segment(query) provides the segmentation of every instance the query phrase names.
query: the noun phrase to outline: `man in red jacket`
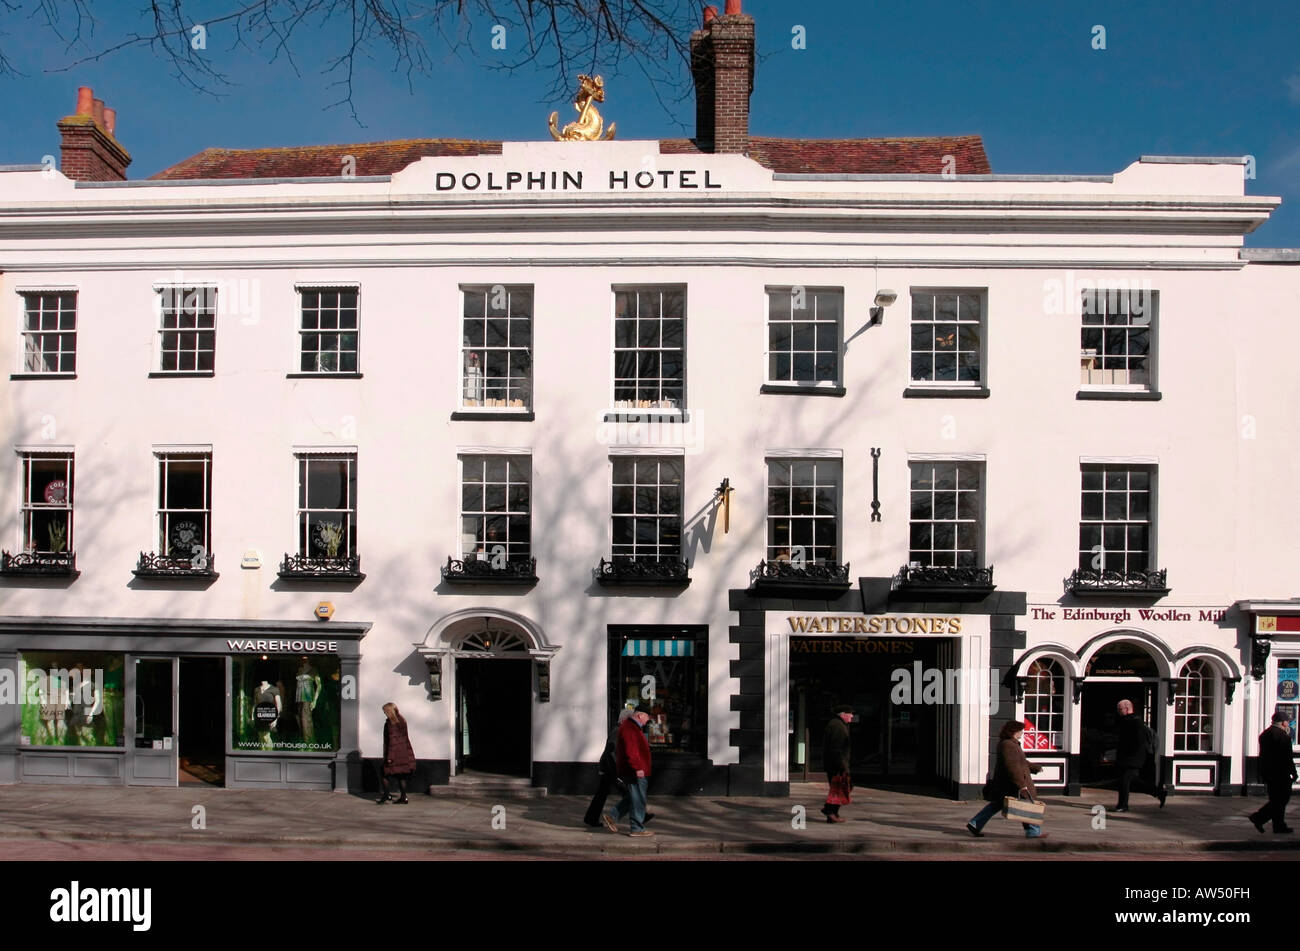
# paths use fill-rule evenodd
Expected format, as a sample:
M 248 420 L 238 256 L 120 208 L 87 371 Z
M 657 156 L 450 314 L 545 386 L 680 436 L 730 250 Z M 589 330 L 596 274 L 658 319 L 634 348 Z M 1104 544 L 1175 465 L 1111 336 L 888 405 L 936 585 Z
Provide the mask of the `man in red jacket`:
M 606 826 L 612 832 L 619 832 L 615 821 L 630 813 L 631 837 L 651 837 L 654 833 L 644 828 L 646 816 L 646 795 L 648 779 L 651 771 L 651 756 L 648 742 L 643 731 L 650 718 L 646 711 L 637 711 L 622 722 L 618 732 L 616 747 L 616 773 L 626 784 L 626 795 L 609 813 L 601 815 Z

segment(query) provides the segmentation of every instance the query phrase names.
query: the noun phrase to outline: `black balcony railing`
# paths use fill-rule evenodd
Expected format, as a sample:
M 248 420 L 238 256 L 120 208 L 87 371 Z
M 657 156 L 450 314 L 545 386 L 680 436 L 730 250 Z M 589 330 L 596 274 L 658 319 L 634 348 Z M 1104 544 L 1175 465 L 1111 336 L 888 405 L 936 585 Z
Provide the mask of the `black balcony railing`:
M 972 567 L 907 565 L 902 567 L 894 580 L 893 590 L 897 593 L 920 596 L 932 596 L 941 595 L 947 597 L 980 596 L 987 595 L 996 589 L 993 580 L 993 567 Z
M 764 560 L 751 573 L 751 589 L 754 593 L 820 598 L 837 597 L 850 589 L 849 565 L 831 562 L 817 563 L 798 563 L 784 560 L 772 562 Z
M 77 577 L 80 573 L 75 566 L 75 552 L 48 553 L 44 552 L 25 552 L 13 554 L 3 550 L 0 554 L 0 575 L 9 576 L 34 576 Z
M 640 560 L 622 559 L 611 562 L 602 558 L 598 566 L 596 580 L 602 586 L 686 587 L 690 584 L 689 567 L 685 561 L 680 559 Z
M 535 557 L 506 561 L 499 567 L 494 567 L 490 559 L 470 559 L 458 560 L 448 557 L 447 564 L 441 568 L 442 580 L 450 584 L 485 584 L 532 585 L 538 582 Z
M 365 576 L 360 570 L 359 555 L 329 557 L 286 554 L 278 569 L 278 577 L 285 580 L 334 580 L 357 581 L 363 580 Z
M 1167 584 L 1167 570 L 1080 570 L 1073 571 L 1064 581 L 1065 590 L 1077 596 L 1126 595 L 1157 597 L 1167 595 L 1170 590 Z
M 162 555 L 152 552 L 141 552 L 137 565 L 133 572 L 136 577 L 161 578 L 189 578 L 212 579 L 219 575 L 215 570 L 212 554 L 208 552 L 196 555 Z

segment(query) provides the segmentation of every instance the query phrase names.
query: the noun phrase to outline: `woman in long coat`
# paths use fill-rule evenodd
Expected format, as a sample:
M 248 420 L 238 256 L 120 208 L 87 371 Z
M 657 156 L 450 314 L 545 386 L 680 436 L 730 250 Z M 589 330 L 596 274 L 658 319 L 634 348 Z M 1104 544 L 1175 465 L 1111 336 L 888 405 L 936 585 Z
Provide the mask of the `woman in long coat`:
M 823 765 L 828 777 L 829 789 L 826 801 L 821 810 L 830 824 L 846 821 L 838 814 L 840 806 L 851 803 L 851 739 L 848 725 L 853 719 L 853 707 L 846 705 L 834 707 L 835 716 L 828 722 L 823 740 Z
M 392 801 L 396 804 L 408 804 L 406 784 L 416 769 L 416 761 L 408 735 L 407 725 L 396 705 L 390 702 L 382 706 L 386 719 L 384 727 L 383 767 L 381 778 L 381 796 L 377 801 L 380 805 Z M 400 798 L 394 801 L 389 793 L 389 776 L 398 783 Z
M 1041 766 L 1030 764 L 1022 749 L 1023 723 L 1013 720 L 1003 725 L 1000 731 L 996 765 L 992 778 L 985 788 L 985 798 L 989 803 L 967 823 L 966 828 L 974 836 L 981 837 L 983 827 L 994 815 L 1003 810 L 1004 797 L 1018 798 L 1025 791 L 1031 799 L 1037 801 L 1037 793 L 1030 774 L 1041 771 Z M 1038 824 L 1024 823 L 1026 837 L 1047 837 Z

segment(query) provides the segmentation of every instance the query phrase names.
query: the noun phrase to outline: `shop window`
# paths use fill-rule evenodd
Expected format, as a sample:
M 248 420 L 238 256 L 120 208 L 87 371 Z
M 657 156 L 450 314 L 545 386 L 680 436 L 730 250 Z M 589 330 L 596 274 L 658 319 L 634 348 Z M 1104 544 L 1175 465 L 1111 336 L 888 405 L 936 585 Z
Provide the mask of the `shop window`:
M 707 736 L 707 627 L 638 626 L 610 628 L 609 653 L 611 695 L 609 725 L 612 730 L 621 709 L 631 707 L 647 712 L 652 717 L 645 730 L 652 754 L 667 753 L 705 755 Z
M 683 457 L 651 457 L 615 456 L 612 460 L 612 561 L 617 564 L 677 561 L 681 556 Z
M 530 410 L 532 403 L 533 347 L 533 286 L 498 285 L 463 288 L 462 361 L 462 406 L 473 408 Z
M 842 464 L 836 459 L 768 459 L 768 516 L 767 561 L 800 565 L 833 565 L 839 563 L 838 528 L 839 490 Z
M 983 567 L 982 540 L 982 464 L 975 462 L 925 462 L 910 462 L 910 500 L 911 508 L 909 562 L 921 567 Z
M 232 748 L 237 752 L 332 752 L 339 748 L 340 724 L 340 660 L 331 655 L 273 655 L 268 657 L 234 657 L 232 668 Z
M 54 652 L 23 652 L 19 658 L 19 678 L 22 689 L 20 717 L 20 745 L 36 747 L 69 746 L 77 747 L 122 748 L 124 744 L 124 655 L 116 653 L 58 651 Z
M 1142 391 L 1153 389 L 1153 335 L 1158 296 L 1156 292 L 1147 290 L 1085 288 L 1082 292 L 1081 388 L 1096 389 Z
M 928 291 L 912 289 L 911 343 L 911 381 L 916 384 L 949 387 L 977 387 L 982 383 L 984 300 L 984 290 L 940 290 Z
M 1152 466 L 1083 465 L 1079 557 L 1078 567 L 1081 572 L 1147 572 L 1151 567 L 1154 536 L 1154 492 L 1155 470 Z
M 501 456 L 469 454 L 462 456 L 461 557 L 467 560 L 492 560 L 503 555 L 507 562 L 523 562 L 529 560 L 531 529 L 530 503 L 531 461 L 528 455 Z
M 767 382 L 771 384 L 797 384 L 812 387 L 833 387 L 840 383 L 840 354 L 842 347 L 843 291 L 838 288 L 809 288 L 797 287 L 768 288 L 767 323 L 768 337 L 767 360 Z
M 1293 746 L 1297 745 L 1297 719 L 1300 715 L 1300 659 L 1292 658 L 1280 658 L 1277 664 L 1276 705 L 1275 709 L 1285 712 L 1290 716 L 1288 725 Z
M 306 373 L 356 373 L 358 369 L 358 288 L 354 286 L 329 288 L 301 288 L 300 371 Z
M 169 453 L 157 453 L 159 469 L 158 550 L 167 558 L 188 559 L 209 554 L 211 510 L 211 453 Z
M 162 373 L 212 373 L 214 369 L 215 329 L 217 288 L 213 286 L 161 287 L 157 304 L 160 317 L 158 333 L 160 358 L 159 368 Z
M 656 409 L 661 411 L 678 412 L 684 408 L 685 337 L 685 289 L 680 287 L 652 287 L 631 289 L 615 289 L 613 406 L 617 409 Z
M 37 374 L 52 374 L 73 373 L 76 369 L 76 292 L 23 293 L 24 309 L 22 337 L 24 358 L 23 372 Z
M 1035 751 L 1058 751 L 1064 749 L 1065 700 L 1065 678 L 1060 664 L 1051 658 L 1039 658 L 1031 664 L 1026 673 L 1027 679 L 1024 696 L 1024 720 L 1025 728 L 1022 740 L 1024 749 Z
M 1212 752 L 1214 745 L 1215 704 L 1215 678 L 1213 669 L 1206 660 L 1197 658 L 1190 661 L 1185 665 L 1179 677 L 1174 720 L 1175 750 L 1181 752 Z

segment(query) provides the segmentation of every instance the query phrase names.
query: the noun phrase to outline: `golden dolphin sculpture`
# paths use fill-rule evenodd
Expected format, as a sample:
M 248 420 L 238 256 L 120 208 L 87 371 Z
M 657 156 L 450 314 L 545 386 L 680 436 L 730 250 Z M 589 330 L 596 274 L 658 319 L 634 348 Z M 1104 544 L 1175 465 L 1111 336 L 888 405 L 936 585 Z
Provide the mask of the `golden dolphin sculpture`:
M 565 125 L 562 130 L 557 127 L 558 112 L 551 112 L 549 119 L 549 129 L 553 138 L 558 141 L 585 141 L 612 140 L 615 135 L 616 124 L 611 123 L 602 136 L 603 120 L 594 103 L 605 100 L 603 79 L 600 75 L 593 77 L 579 74 L 579 90 L 574 100 L 574 107 L 579 113 L 578 119 Z

